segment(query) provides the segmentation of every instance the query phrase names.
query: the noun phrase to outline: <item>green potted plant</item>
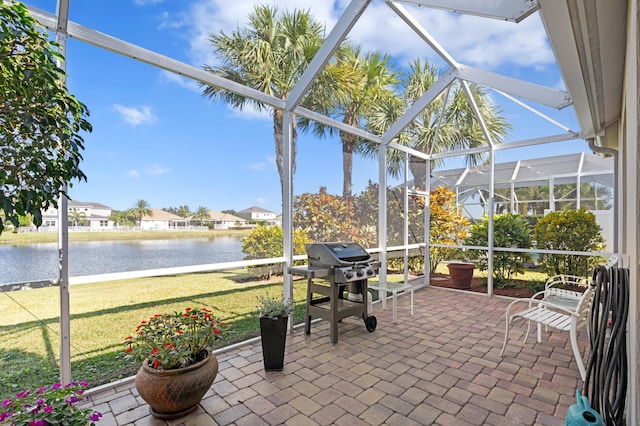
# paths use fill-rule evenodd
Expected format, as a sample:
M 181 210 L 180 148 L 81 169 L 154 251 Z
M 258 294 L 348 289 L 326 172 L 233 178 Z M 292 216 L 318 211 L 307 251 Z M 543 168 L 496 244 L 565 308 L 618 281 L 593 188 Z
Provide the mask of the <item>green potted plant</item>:
M 0 415 L 0 424 L 5 424 L 18 426 L 73 425 L 94 425 L 102 417 L 101 413 L 80 406 L 85 400 L 83 393 L 87 386 L 87 382 L 72 382 L 64 386 L 58 383 L 48 387 L 42 387 L 33 392 L 29 390 L 24 390 L 16 394 L 15 398 L 3 400 Z
M 187 308 L 183 311 L 166 314 L 156 314 L 147 320 L 143 320 L 137 327 L 134 334 L 125 339 L 125 357 L 143 362 L 135 377 L 135 385 L 140 395 L 149 405 L 149 410 L 152 415 L 161 419 L 171 419 L 181 417 L 195 410 L 205 393 L 211 386 L 218 372 L 218 362 L 210 347 L 222 337 L 226 326 L 207 308 Z
M 270 297 L 269 294 L 257 297 L 258 303 L 258 315 L 260 322 L 261 339 L 263 356 L 264 367 L 265 371 L 283 371 L 288 318 L 292 311 L 293 307 L 292 301 L 282 298 Z

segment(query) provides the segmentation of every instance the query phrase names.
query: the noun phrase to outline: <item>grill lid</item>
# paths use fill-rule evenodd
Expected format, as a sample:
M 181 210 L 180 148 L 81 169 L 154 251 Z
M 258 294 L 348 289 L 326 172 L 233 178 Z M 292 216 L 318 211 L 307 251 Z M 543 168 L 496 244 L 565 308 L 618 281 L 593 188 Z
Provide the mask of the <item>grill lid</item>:
M 350 264 L 371 262 L 373 259 L 362 246 L 354 242 L 318 242 L 305 245 L 309 261 L 309 265 L 319 266 L 341 266 Z

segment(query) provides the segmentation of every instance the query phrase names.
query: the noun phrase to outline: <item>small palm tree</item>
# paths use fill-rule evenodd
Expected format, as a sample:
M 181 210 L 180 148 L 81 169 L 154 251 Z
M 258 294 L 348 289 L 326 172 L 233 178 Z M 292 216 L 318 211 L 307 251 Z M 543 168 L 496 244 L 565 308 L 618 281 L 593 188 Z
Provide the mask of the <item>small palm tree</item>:
M 138 226 L 141 226 L 141 222 L 143 218 L 148 216 L 151 217 L 153 216 L 153 212 L 150 205 L 147 201 L 143 199 L 138 199 L 133 208 L 130 210 L 132 214 L 138 221 Z
M 78 211 L 75 207 L 68 213 L 68 220 L 75 226 L 81 225 L 85 222 L 86 218 L 86 212 L 82 211 Z
M 115 224 L 121 226 L 132 226 L 136 224 L 132 215 L 132 210 L 123 211 L 113 210 L 108 218 L 110 220 L 114 221 Z
M 211 219 L 211 216 L 207 208 L 208 207 L 200 206 L 193 216 L 193 219 L 200 220 L 200 226 L 204 226 L 204 220 L 209 219 Z

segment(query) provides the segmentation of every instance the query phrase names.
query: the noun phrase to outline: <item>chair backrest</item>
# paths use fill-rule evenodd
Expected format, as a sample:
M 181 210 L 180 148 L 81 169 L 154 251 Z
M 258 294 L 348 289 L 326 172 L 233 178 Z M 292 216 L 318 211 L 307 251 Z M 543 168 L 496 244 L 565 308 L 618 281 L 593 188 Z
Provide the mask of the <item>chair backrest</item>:
M 575 313 L 578 317 L 578 321 L 587 321 L 590 315 L 592 303 L 595 293 L 595 288 L 593 285 L 589 285 L 585 291 L 580 299 L 576 308 Z
M 619 256 L 616 254 L 612 254 L 605 263 L 604 265 L 606 268 L 610 268 L 611 267 L 616 266 L 619 260 Z

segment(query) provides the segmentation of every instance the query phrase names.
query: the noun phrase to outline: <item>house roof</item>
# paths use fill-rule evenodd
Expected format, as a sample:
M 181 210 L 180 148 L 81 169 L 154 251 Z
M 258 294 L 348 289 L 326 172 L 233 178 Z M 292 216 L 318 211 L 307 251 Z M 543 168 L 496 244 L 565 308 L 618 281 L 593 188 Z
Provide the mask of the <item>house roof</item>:
M 227 222 L 246 222 L 246 219 L 233 215 L 226 213 L 221 212 L 214 210 L 208 210 L 209 216 L 211 216 L 207 219 L 204 219 L 204 222 L 210 221 Z M 200 219 L 194 219 L 193 215 L 187 217 L 187 220 L 191 221 L 196 220 Z
M 246 219 L 227 213 L 220 212 L 215 210 L 209 210 L 209 212 L 211 219 L 215 221 L 228 222 L 246 222 Z
M 142 221 L 186 221 L 187 219 L 169 212 L 163 210 L 152 208 L 153 216 L 146 216 L 142 218 Z
M 102 209 L 106 209 L 111 210 L 111 207 L 108 206 L 100 203 L 94 202 L 89 202 L 74 200 L 68 200 L 67 204 L 69 208 L 85 207 L 89 207 Z
M 275 214 L 275 213 L 269 210 L 256 206 L 252 206 L 252 207 L 239 211 L 238 213 L 270 213 Z

